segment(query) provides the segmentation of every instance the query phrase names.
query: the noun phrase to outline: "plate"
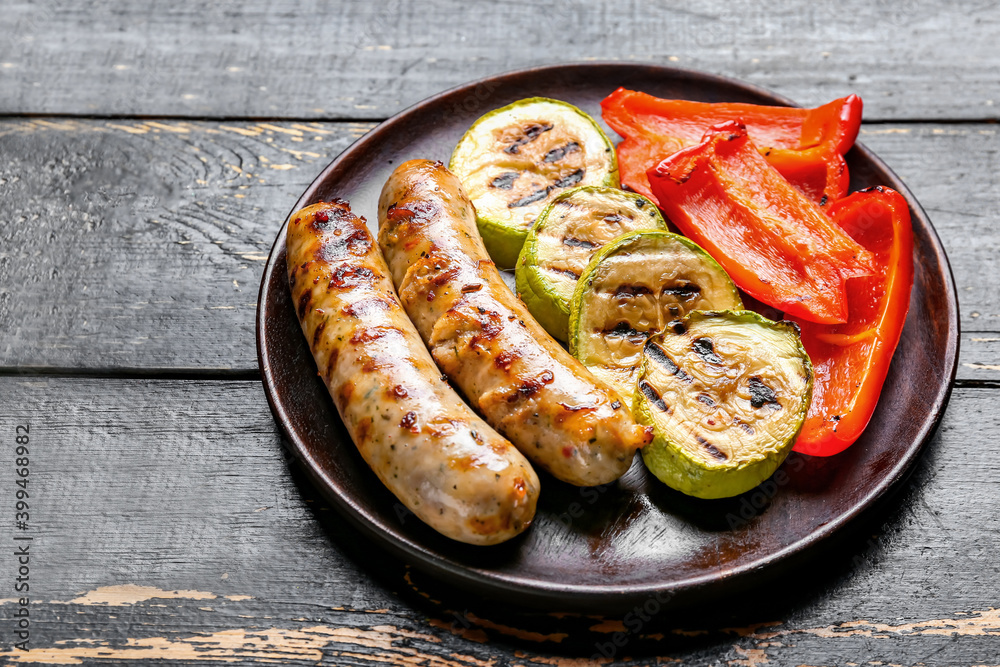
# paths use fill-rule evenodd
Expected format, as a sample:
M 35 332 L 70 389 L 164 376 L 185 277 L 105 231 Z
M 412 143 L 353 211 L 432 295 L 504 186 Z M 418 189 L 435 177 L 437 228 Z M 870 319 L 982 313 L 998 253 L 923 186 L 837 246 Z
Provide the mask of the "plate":
M 380 483 L 354 448 L 318 375 L 292 307 L 286 276 L 284 227 L 274 243 L 262 281 L 257 317 L 258 354 L 264 387 L 274 416 L 317 487 L 343 515 L 371 539 L 406 562 L 463 590 L 518 604 L 554 609 L 610 613 L 649 603 L 676 605 L 745 587 L 813 554 L 824 542 L 901 482 L 936 428 L 947 402 L 956 369 L 959 327 L 955 287 L 944 250 L 928 218 L 901 180 L 874 154 L 859 144 L 847 154 L 852 190 L 884 184 L 904 194 L 911 208 L 915 237 L 915 278 L 909 315 L 876 412 L 862 438 L 846 452 L 826 459 L 791 454 L 775 477 L 739 497 L 713 501 L 697 500 L 673 491 L 647 474 L 639 461 L 616 483 L 594 488 L 576 488 L 544 475 L 535 525 L 516 539 L 494 547 L 469 547 L 444 538 L 410 515 Z M 522 70 L 466 84 L 423 101 L 379 125 L 336 158 L 305 191 L 293 210 L 333 197 L 342 197 L 375 228 L 377 195 L 395 165 L 412 158 L 446 159 L 463 133 L 481 114 L 525 97 L 544 96 L 569 101 L 600 120 L 600 100 L 621 85 L 662 97 L 791 105 L 788 99 L 736 80 L 675 68 L 618 63 L 588 63 Z

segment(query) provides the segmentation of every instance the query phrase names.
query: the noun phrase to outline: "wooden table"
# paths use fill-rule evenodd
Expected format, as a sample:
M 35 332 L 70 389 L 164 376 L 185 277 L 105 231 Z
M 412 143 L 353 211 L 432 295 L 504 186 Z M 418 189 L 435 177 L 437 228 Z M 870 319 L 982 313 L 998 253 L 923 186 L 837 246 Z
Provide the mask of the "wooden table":
M 986 2 L 863 1 L 818 4 L 800 0 L 758 3 L 708 0 L 693 5 L 557 0 L 548 6 L 495 2 L 343 2 L 328 8 L 248 0 L 238 3 L 6 3 L 0 12 L 0 494 L 2 535 L 0 660 L 10 664 L 141 664 L 145 661 L 444 666 L 587 664 L 604 659 L 704 664 L 973 665 L 1000 663 L 1000 494 L 996 431 L 1000 394 L 999 131 L 1000 9 Z M 385 555 L 332 512 L 286 455 L 260 386 L 253 327 L 259 280 L 270 245 L 293 202 L 323 166 L 380 120 L 435 92 L 474 78 L 526 66 L 590 59 L 672 64 L 742 78 L 812 106 L 855 91 L 865 99 L 862 140 L 899 173 L 926 208 L 949 253 L 961 300 L 961 361 L 948 412 L 905 488 L 823 555 L 770 586 L 700 610 L 615 617 L 567 615 L 503 607 L 436 583 Z M 26 529 L 15 525 L 17 428 L 31 428 Z M 18 556 L 29 544 L 30 592 L 17 594 Z M 14 647 L 24 613 L 29 614 L 27 652 Z

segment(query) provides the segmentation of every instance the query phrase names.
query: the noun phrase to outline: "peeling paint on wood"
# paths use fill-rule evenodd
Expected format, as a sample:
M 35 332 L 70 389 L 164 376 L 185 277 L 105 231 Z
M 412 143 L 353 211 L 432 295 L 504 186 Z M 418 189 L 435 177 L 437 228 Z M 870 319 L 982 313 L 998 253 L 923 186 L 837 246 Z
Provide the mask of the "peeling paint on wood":
M 825 627 L 788 630 L 780 630 L 772 632 L 753 632 L 745 636 L 764 640 L 798 634 L 810 634 L 826 638 L 837 638 L 858 636 L 876 639 L 890 639 L 900 636 L 936 635 L 951 636 L 1000 636 L 1000 611 L 992 607 L 986 610 L 970 612 L 952 617 L 900 624 L 890 624 L 864 620 L 849 621 Z
M 569 635 L 564 632 L 542 633 L 509 626 L 482 618 L 471 612 L 466 612 L 464 615 L 473 623 L 483 628 L 496 631 L 501 634 L 517 639 L 533 642 L 548 642 L 559 643 L 566 639 Z
M 190 590 L 177 590 L 169 591 L 150 586 L 144 586 L 133 584 L 100 587 L 87 593 L 66 602 L 52 601 L 53 604 L 105 605 L 112 606 L 130 605 L 152 599 L 180 599 L 203 600 L 218 598 L 215 594 L 209 592 Z
M 230 287 L 234 278 L 241 285 L 257 285 L 276 232 L 298 196 L 328 162 L 373 125 L 369 123 L 244 122 L 8 119 L 0 122 L 0 188 L 10 232 L 0 266 L 0 325 L 7 334 L 0 349 L 0 367 L 27 369 L 43 367 L 173 368 L 224 367 L 251 374 L 258 369 L 253 335 L 255 304 Z M 985 124 L 953 125 L 947 134 L 934 134 L 934 125 L 916 124 L 903 127 L 872 126 L 863 140 L 900 174 L 927 209 L 949 253 L 959 285 L 963 329 L 961 379 L 999 380 L 1000 343 L 970 340 L 1000 330 L 998 319 L 987 314 L 1000 312 L 1000 290 L 979 269 L 993 261 L 1000 233 L 986 212 L 1000 209 L 1000 171 L 995 163 L 1000 134 L 983 135 Z M 45 254 L 22 251 L 38 239 L 44 239 Z M 953 187 L 955 174 L 964 174 L 965 187 Z M 310 136 L 308 148 L 291 140 Z
M 82 664 L 91 659 L 120 661 L 132 663 L 149 660 L 197 661 L 230 663 L 249 660 L 268 662 L 303 661 L 320 662 L 325 657 L 356 657 L 395 665 L 423 664 L 438 667 L 487 667 L 493 663 L 464 657 L 453 660 L 425 654 L 408 644 L 413 640 L 436 643 L 437 637 L 398 629 L 391 626 L 379 626 L 370 630 L 321 626 L 309 626 L 297 630 L 273 627 L 262 629 L 235 629 L 176 638 L 156 637 L 138 639 L 130 638 L 120 645 L 101 640 L 63 641 L 65 645 L 42 648 L 0 650 L 0 657 L 6 658 L 10 664 L 33 663 L 56 665 Z M 364 647 L 365 653 L 357 654 L 350 647 Z
M 0 121 L 0 236 L 0 368 L 28 377 L 0 378 L 0 425 L 32 423 L 34 513 L 46 528 L 33 568 L 32 639 L 28 653 L 10 648 L 9 622 L 0 654 L 2 664 L 261 664 L 460 667 L 643 665 L 990 665 L 1000 653 L 1000 590 L 992 565 L 1000 546 L 1000 465 L 995 461 L 1000 354 L 996 211 L 1000 209 L 1000 137 L 993 123 L 953 121 L 997 119 L 1000 9 L 988 3 L 871 2 L 821 3 L 787 0 L 764 7 L 712 0 L 697 7 L 563 0 L 553 5 L 435 1 L 418 8 L 397 0 L 337 3 L 336 10 L 303 9 L 256 0 L 208 4 L 180 0 L 168 6 L 14 3 L 0 22 L 0 105 L 8 112 L 115 117 L 9 117 Z M 644 622 L 498 607 L 410 572 L 335 515 L 286 456 L 257 382 L 151 379 L 154 373 L 256 372 L 252 297 L 275 232 L 299 193 L 336 154 L 390 113 L 456 84 L 516 67 L 581 59 L 660 62 L 745 78 L 809 105 L 856 91 L 865 98 L 867 123 L 860 138 L 906 180 L 931 217 L 950 255 L 963 306 L 961 381 L 940 431 L 899 500 L 873 521 L 872 540 L 857 539 L 823 562 L 755 595 L 686 615 L 661 615 Z M 105 379 L 30 377 L 55 370 L 99 374 Z M 305 24 L 323 36 L 297 51 Z M 11 467 L 0 466 L 0 488 L 10 488 Z M 543 18 L 558 16 L 566 31 L 554 33 Z M 5 598 L 0 609 L 5 619 L 20 600 Z M 140 380 L 107 378 L 123 371 Z M 510 50 L 512 33 L 525 48 Z
M 30 656 L 58 664 L 99 662 L 99 651 L 111 661 L 184 660 L 249 662 L 270 659 L 313 665 L 318 651 L 326 663 L 468 665 L 606 664 L 606 653 L 644 665 L 672 659 L 687 663 L 753 661 L 764 655 L 776 664 L 802 664 L 819 655 L 867 655 L 874 661 L 901 652 L 914 659 L 940 649 L 941 664 L 969 665 L 982 647 L 1000 650 L 1000 589 L 981 565 L 999 548 L 1000 522 L 993 480 L 1000 472 L 986 449 L 962 446 L 1000 427 L 993 391 L 957 389 L 950 411 L 902 503 L 869 544 L 856 547 L 819 574 L 781 584 L 813 592 L 795 603 L 796 614 L 777 613 L 760 598 L 745 608 L 755 624 L 724 624 L 725 606 L 710 616 L 658 615 L 636 627 L 636 620 L 500 608 L 486 600 L 469 599 L 392 560 L 349 528 L 285 464 L 278 435 L 257 382 L 166 381 L 51 378 L 30 381 L 0 377 L 0 423 L 26 419 L 47 451 L 34 482 L 47 491 L 37 499 L 39 516 L 48 516 L 47 555 L 64 559 L 41 573 L 54 594 L 30 606 L 38 625 Z M 122 562 L 149 575 L 138 581 L 108 571 L 107 562 Z M 243 636 L 251 645 L 244 652 L 226 653 Z M 923 593 L 932 585 L 937 595 L 929 601 Z M 719 617 L 719 626 L 695 620 Z M 186 538 L 196 525 L 199 539 Z M 98 584 L 81 589 L 80 579 Z M 778 588 L 765 596 L 781 599 Z

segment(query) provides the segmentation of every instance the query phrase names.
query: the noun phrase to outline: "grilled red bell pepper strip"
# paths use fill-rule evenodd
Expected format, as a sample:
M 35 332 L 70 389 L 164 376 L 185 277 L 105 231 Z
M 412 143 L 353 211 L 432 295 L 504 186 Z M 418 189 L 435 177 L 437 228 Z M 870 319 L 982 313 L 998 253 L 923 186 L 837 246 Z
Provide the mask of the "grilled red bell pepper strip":
M 723 267 L 739 287 L 762 302 L 803 319 L 828 324 L 847 322 L 848 312 L 844 280 L 873 273 L 873 256 L 843 231 L 817 205 L 789 184 L 754 147 L 743 124 L 732 120 L 709 129 L 701 143 L 676 152 L 646 173 L 661 209 L 682 232 L 709 252 Z
M 707 103 L 659 98 L 643 93 L 620 88 L 602 101 L 602 115 L 607 124 L 625 139 L 617 147 L 621 182 L 642 195 L 652 197 L 645 171 L 677 150 L 699 143 L 706 128 L 739 117 L 746 125 L 752 140 L 773 166 L 802 192 L 822 205 L 840 198 L 847 192 L 849 177 L 843 156 L 853 145 L 859 130 L 862 112 L 862 100 L 855 95 L 835 100 L 823 106 L 811 109 L 766 106 L 740 103 Z
M 843 230 L 874 255 L 877 272 L 870 276 L 847 280 L 847 294 L 850 316 L 846 324 L 824 325 L 798 320 L 802 342 L 812 361 L 815 375 L 812 401 L 806 420 L 794 447 L 795 452 L 826 457 L 843 451 L 859 437 L 871 418 L 907 316 L 913 279 L 913 241 L 909 210 L 905 199 L 893 190 L 879 186 L 853 194 L 833 204 L 828 212 Z

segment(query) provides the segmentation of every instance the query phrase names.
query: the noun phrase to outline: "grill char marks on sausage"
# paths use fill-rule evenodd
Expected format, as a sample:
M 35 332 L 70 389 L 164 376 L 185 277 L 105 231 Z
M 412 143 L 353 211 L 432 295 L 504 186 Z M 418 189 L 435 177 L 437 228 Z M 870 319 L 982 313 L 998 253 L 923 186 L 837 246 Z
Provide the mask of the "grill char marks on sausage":
M 371 251 L 373 242 L 371 236 L 363 226 L 365 222 L 364 218 L 356 218 L 350 212 L 338 208 L 316 212 L 325 214 L 327 223 L 318 225 L 315 221 L 311 223 L 311 227 L 323 229 L 327 228 L 336 220 L 338 224 L 337 232 L 342 227 L 354 227 L 350 234 L 327 236 L 324 243 L 319 244 L 315 252 L 315 259 L 322 262 L 333 262 L 344 259 L 349 256 L 364 257 Z M 361 227 L 353 226 L 360 223 Z
M 293 307 L 304 316 L 300 322 L 322 378 L 359 453 L 402 504 L 445 536 L 471 544 L 494 544 L 509 538 L 532 523 L 539 482 L 524 457 L 483 422 L 447 385 L 398 300 L 387 266 L 363 220 L 351 215 L 346 204 L 319 202 L 293 215 L 288 226 L 286 245 Z M 401 227 L 415 230 L 433 216 L 434 207 L 415 202 L 396 211 Z M 442 266 L 428 277 L 440 277 L 442 295 L 451 286 L 449 266 Z M 459 471 L 448 466 L 457 459 L 466 463 Z M 473 285 L 479 281 L 465 280 L 460 285 Z
M 327 361 L 325 379 L 329 380 L 333 375 L 336 368 L 339 357 L 339 348 L 334 347 L 330 350 Z
M 392 308 L 394 304 L 386 299 L 381 297 L 376 296 L 362 299 L 350 304 L 341 310 L 342 314 L 346 316 L 361 319 L 377 312 L 383 312 L 388 311 Z
M 456 267 L 452 267 L 439 273 L 429 280 L 431 284 L 437 287 L 440 287 L 452 281 L 459 273 L 460 269 Z
M 417 417 L 414 411 L 409 411 L 404 415 L 399 424 L 400 428 L 406 429 L 413 433 L 418 433 L 420 429 L 417 423 Z
M 581 486 L 601 485 L 619 477 L 628 467 L 636 450 L 651 439 L 651 428 L 638 425 L 608 386 L 584 372 L 577 361 L 545 333 L 506 286 L 489 259 L 476 231 L 474 209 L 456 176 L 424 161 L 411 161 L 397 168 L 380 195 L 380 240 L 399 294 L 439 367 L 498 431 L 505 434 L 529 456 L 560 479 Z M 422 228 L 404 227 L 385 214 L 392 203 L 407 207 L 420 200 L 437 202 L 443 212 Z M 434 288 L 429 279 L 440 271 L 425 271 L 427 259 L 447 255 L 462 271 L 437 291 L 436 302 L 428 306 L 425 295 Z M 525 171 L 512 189 L 509 199 L 516 199 L 551 184 L 562 175 L 576 168 L 575 163 L 538 183 L 533 172 Z M 565 141 L 553 142 L 553 132 L 520 151 L 539 163 L 545 151 Z M 578 153 L 546 169 L 549 174 L 579 157 Z M 483 286 L 473 293 L 463 293 L 462 286 L 479 282 Z M 504 172 L 507 167 L 488 174 L 484 183 Z M 562 450 L 569 445 L 576 453 L 567 459 Z M 566 406 L 594 406 L 590 409 L 569 410 Z M 490 339 L 494 325 L 500 332 Z M 507 133 L 513 139 L 518 129 Z
M 516 390 L 507 397 L 507 402 L 512 403 L 525 399 L 531 398 L 541 390 L 545 385 L 550 384 L 554 381 L 554 374 L 548 370 L 544 370 L 537 377 L 524 379 Z
M 475 313 L 471 316 L 471 320 L 476 324 L 478 330 L 471 338 L 469 342 L 470 347 L 474 347 L 481 346 L 481 343 L 491 341 L 497 338 L 503 330 L 504 323 L 501 315 L 497 312 L 478 307 L 474 309 Z
M 372 240 L 370 235 L 364 230 L 357 230 L 346 238 L 345 244 L 349 253 L 356 256 L 365 256 L 372 248 Z
M 495 356 L 494 363 L 495 367 L 509 373 L 513 362 L 520 358 L 521 354 L 516 350 L 503 350 Z
M 354 383 L 344 383 L 336 393 L 334 397 L 338 402 L 338 407 L 341 409 L 348 405 L 354 392 Z
M 367 267 L 361 266 L 342 265 L 337 267 L 331 272 L 328 287 L 332 289 L 347 289 L 357 287 L 370 285 L 382 277 Z
M 351 221 L 354 217 L 343 200 L 335 199 L 330 202 L 338 206 L 329 208 L 324 210 L 316 211 L 309 223 L 309 228 L 317 232 L 324 232 L 330 225 L 332 216 L 332 222 L 339 224 Z M 301 221 L 301 218 L 295 221 L 297 222 Z
M 299 298 L 297 311 L 300 319 L 304 318 L 307 312 L 309 312 L 312 301 L 312 295 L 311 291 L 304 291 Z
M 389 206 L 385 216 L 399 226 L 399 235 L 412 235 L 411 225 L 416 229 L 420 229 L 436 215 L 440 214 L 441 210 L 436 202 L 427 200 L 409 201 L 406 206 L 400 206 L 395 203 Z
M 396 327 L 382 326 L 374 326 L 372 327 L 359 327 L 351 337 L 350 342 L 356 345 L 363 344 L 367 344 L 385 337 L 392 336 L 402 338 L 402 331 Z
M 319 342 L 326 327 L 327 321 L 324 319 L 317 325 L 314 331 L 312 339 L 312 343 L 313 347 L 317 346 Z

